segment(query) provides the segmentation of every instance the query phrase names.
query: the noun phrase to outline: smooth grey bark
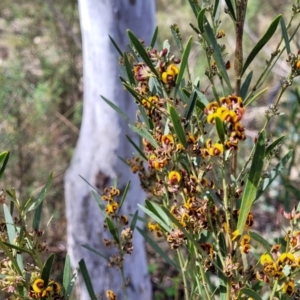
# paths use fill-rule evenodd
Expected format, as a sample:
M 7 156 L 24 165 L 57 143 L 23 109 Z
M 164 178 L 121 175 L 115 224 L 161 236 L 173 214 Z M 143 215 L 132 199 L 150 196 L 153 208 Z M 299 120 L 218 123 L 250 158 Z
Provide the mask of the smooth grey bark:
M 126 158 L 131 156 L 132 151 L 125 137 L 125 133 L 136 139 L 130 130 L 126 121 L 120 118 L 118 114 L 101 99 L 101 94 L 116 104 L 134 120 L 136 108 L 134 102 L 124 90 L 118 78 L 120 73 L 116 58 L 117 54 L 109 39 L 108 35 L 112 36 L 121 49 L 125 50 L 128 42 L 125 29 L 130 29 L 139 37 L 149 43 L 154 30 L 155 18 L 155 0 L 79 0 L 79 8 L 83 47 L 84 93 L 84 108 L 80 135 L 71 164 L 65 176 L 65 189 L 68 245 L 68 249 L 73 267 L 77 267 L 80 259 L 84 258 L 95 289 L 96 294 L 101 295 L 105 300 L 105 290 L 112 289 L 117 295 L 117 299 L 125 299 L 121 287 L 122 283 L 121 272 L 113 268 L 109 268 L 105 260 L 82 247 L 81 244 L 86 244 L 107 256 L 111 255 L 111 249 L 106 249 L 102 241 L 107 235 L 103 228 L 103 216 L 91 194 L 91 189 L 88 184 L 81 179 L 79 175 L 100 190 L 111 185 L 114 177 L 118 176 L 118 186 L 122 190 L 128 181 L 131 180 L 131 187 L 123 208 L 123 213 L 127 214 L 134 213 L 137 208 L 137 203 L 142 202 L 145 196 L 141 190 L 137 176 L 133 175 L 128 167 L 119 160 L 117 156 Z M 142 237 L 135 231 L 134 236 L 134 250 L 132 256 L 127 256 L 124 265 L 126 278 L 130 280 L 128 291 L 128 300 L 151 299 L 151 286 L 147 266 L 145 249 Z M 85 288 L 84 283 L 80 280 L 81 299 L 85 300 L 90 299 Z

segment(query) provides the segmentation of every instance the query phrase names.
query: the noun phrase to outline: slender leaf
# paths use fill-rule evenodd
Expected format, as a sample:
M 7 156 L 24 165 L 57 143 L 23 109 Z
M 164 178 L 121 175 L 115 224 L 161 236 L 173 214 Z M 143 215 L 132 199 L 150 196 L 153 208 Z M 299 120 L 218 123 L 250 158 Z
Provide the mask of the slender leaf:
M 121 57 L 123 57 L 123 53 L 122 52 L 115 41 L 114 40 L 109 34 L 109 37 L 113 45 L 118 52 Z
M 130 137 L 130 136 L 126 134 L 126 137 L 131 144 L 137 151 L 143 159 L 143 160 L 148 161 L 148 160 L 144 153 L 143 152 Z
M 109 259 L 109 258 L 102 254 L 98 251 L 88 245 L 84 244 L 83 243 L 82 247 L 87 249 L 92 252 L 108 261 Z
M 202 9 L 199 13 L 197 17 L 198 24 L 198 28 L 199 28 L 201 34 L 204 33 L 204 28 L 205 16 L 206 8 Z
M 9 248 L 3 243 L 1 239 L 0 240 L 0 248 L 10 260 L 11 261 L 13 266 L 14 266 L 17 273 L 22 276 L 23 274 L 16 259 L 13 255 Z
M 119 208 L 118 210 L 120 213 L 120 211 L 125 200 L 127 196 L 127 194 L 129 190 L 131 184 L 131 180 L 130 182 L 129 180 L 125 187 L 123 192 L 122 197 L 119 204 Z
M 281 18 L 280 21 L 282 32 L 283 37 L 285 44 L 286 49 L 288 56 L 291 52 L 290 45 L 290 42 L 286 26 L 283 18 Z
M 145 207 L 139 204 L 137 204 L 139 208 L 143 211 L 155 221 L 160 225 L 160 227 L 164 229 L 165 231 L 170 232 L 172 231 L 170 227 L 163 221 L 162 220 L 158 215 L 157 217 L 157 212 L 155 211 L 153 212 Z
M 251 209 L 253 203 L 256 197 L 258 186 L 263 168 L 264 159 L 265 155 L 265 142 L 266 132 L 263 130 L 259 135 L 251 165 L 248 178 L 246 184 L 245 189 L 243 193 L 241 205 L 240 212 L 238 220 L 237 228 L 241 234 L 243 232 L 246 220 Z
M 250 231 L 249 233 L 251 238 L 252 239 L 256 241 L 261 245 L 263 246 L 265 250 L 269 252 L 271 251 L 271 247 L 270 245 L 262 236 L 255 232 Z
M 134 85 L 135 84 L 135 80 L 132 72 L 132 67 L 129 61 L 126 53 L 124 53 L 123 58 L 124 56 L 124 60 L 126 71 L 127 76 L 129 81 L 131 85 Z
M 65 293 L 65 295 L 64 295 L 66 299 L 70 299 L 68 298 L 70 297 L 76 282 L 78 274 L 77 270 L 73 270 L 75 271 L 73 273 L 71 279 L 68 286 L 67 287 Z
M 159 146 L 157 142 L 148 131 L 144 128 L 139 128 L 135 126 L 130 124 L 129 126 L 131 129 L 142 137 L 146 139 L 150 144 L 156 148 L 160 147 Z
M 130 227 L 131 230 L 134 231 L 137 223 L 138 217 L 138 210 L 137 210 L 134 215 L 131 222 Z
M 173 106 L 170 106 L 169 109 L 170 118 L 172 122 L 174 129 L 175 132 L 181 144 L 185 147 L 187 146 L 187 143 L 185 133 L 183 128 L 181 122 L 180 118 L 175 109 Z
M 273 149 L 279 144 L 281 143 L 281 142 L 285 137 L 285 135 L 282 136 L 278 138 L 274 141 L 268 146 L 266 148 L 266 156 L 270 154 Z
M 42 201 L 35 211 L 34 217 L 33 220 L 33 229 L 38 230 L 39 228 L 40 223 L 42 214 L 43 203 Z
M 190 119 L 193 113 L 197 100 L 197 94 L 194 90 L 190 97 L 188 101 L 188 103 L 184 112 L 184 114 L 183 114 L 185 119 L 188 120 Z
M 119 243 L 119 239 L 116 227 L 115 226 L 111 220 L 111 219 L 107 217 L 105 220 L 107 225 L 108 229 L 110 232 L 112 236 L 117 243 Z
M 166 261 L 166 262 L 177 270 L 178 270 L 179 272 L 180 268 L 177 263 L 168 256 L 166 251 L 159 247 L 158 243 L 157 243 L 151 239 L 145 231 L 138 227 L 137 228 L 137 229 L 143 237 L 146 242 L 150 245 L 155 252 L 157 254 Z
M 224 124 L 220 118 L 219 117 L 215 117 L 216 131 L 217 129 L 218 136 L 222 144 L 224 144 L 225 140 L 225 131 Z
M 251 83 L 253 75 L 253 71 L 250 71 L 242 85 L 240 93 L 241 97 L 244 100 L 245 99 L 249 89 L 249 87 Z
M 191 7 L 196 18 L 197 18 L 198 13 L 200 10 L 201 9 L 199 5 L 198 4 L 197 2 L 196 4 L 194 0 L 188 0 Z
M 16 230 L 14 222 L 9 210 L 6 204 L 3 204 L 3 208 L 4 212 L 5 220 L 9 241 L 11 244 L 15 244 L 16 234 Z
M 228 10 L 233 19 L 236 21 L 236 17 L 234 9 L 232 4 L 232 0 L 225 0 L 226 4 L 228 8 Z
M 55 256 L 54 254 L 51 254 L 46 261 L 43 267 L 42 274 L 41 272 L 41 277 L 44 281 L 45 286 L 48 286 L 49 279 L 50 277 L 51 271 Z
M 129 30 L 127 30 L 127 34 L 129 38 L 129 39 L 135 48 L 138 53 L 153 73 L 158 77 L 159 77 L 156 70 L 151 61 L 146 51 L 141 43 L 135 35 Z
M 129 122 L 127 123 L 133 124 L 133 123 L 129 117 L 117 106 L 112 102 L 103 96 L 100 97 L 112 108 L 127 121 Z
M 6 151 L 0 154 L 0 179 L 1 179 L 3 175 L 9 158 L 10 152 Z
M 264 35 L 258 42 L 252 50 L 246 60 L 242 70 L 241 77 L 247 69 L 250 64 L 256 56 L 265 45 L 270 39 L 274 34 L 276 30 L 282 16 L 280 15 L 273 20 L 267 31 Z
M 195 34 L 201 34 L 201 33 L 197 27 L 196 27 L 191 23 L 188 24 L 192 27 L 191 28 L 197 33 Z
M 177 25 L 172 26 L 170 27 L 171 31 L 171 32 L 177 47 L 178 47 L 178 48 L 181 53 L 183 49 L 181 36 L 179 35 L 178 30 Z
M 53 173 L 52 171 L 48 178 L 47 182 L 45 186 L 41 191 L 36 198 L 31 198 L 31 201 L 26 203 L 28 204 L 24 207 L 24 211 L 25 213 L 36 209 L 42 202 L 45 199 L 46 195 L 48 192 L 52 183 L 53 177 Z
M 262 300 L 262 298 L 253 290 L 249 288 L 244 288 L 246 287 L 239 289 L 239 295 L 238 299 L 242 299 L 241 295 L 246 295 L 254 299 L 255 300 Z
M 213 14 L 214 23 L 215 21 L 216 23 L 219 18 L 220 5 L 219 0 L 215 0 Z
M 165 213 L 161 206 L 154 202 L 153 201 L 145 200 L 146 208 L 147 208 L 153 212 L 166 224 L 170 227 L 171 225 L 170 221 L 168 217 Z
M 69 285 L 71 281 L 71 270 L 70 257 L 67 253 L 64 264 L 63 279 L 63 286 L 65 291 L 67 291 Z
M 261 96 L 261 95 L 269 89 L 267 86 L 266 88 L 254 95 L 251 99 L 247 100 L 244 102 L 244 106 L 246 107 L 248 106 Z
M 269 176 L 263 179 L 259 187 L 255 200 L 259 199 L 259 198 L 264 192 L 271 184 L 273 182 L 283 169 L 287 162 L 289 161 L 293 154 L 293 150 L 290 150 L 281 160 L 271 172 L 269 172 Z
M 155 45 L 157 39 L 158 33 L 158 26 L 156 26 L 155 30 L 150 43 L 151 48 L 153 48 Z
M 94 291 L 93 287 L 92 282 L 87 269 L 86 266 L 84 259 L 81 259 L 79 263 L 79 267 L 84 281 L 88 292 L 91 300 L 97 300 L 97 298 Z
M 30 250 L 23 248 L 22 248 L 13 244 L 8 243 L 4 242 L 2 243 L 4 244 L 8 247 L 16 250 L 19 252 L 24 252 L 29 254 L 33 254 L 32 253 Z
M 233 91 L 228 75 L 219 46 L 217 42 L 211 27 L 210 26 L 209 22 L 206 20 L 204 27 L 206 34 L 206 38 L 208 41 L 210 45 L 212 45 L 214 52 L 213 51 L 213 56 L 221 75 L 230 91 L 231 92 Z
M 183 54 L 181 59 L 181 63 L 180 67 L 176 80 L 176 84 L 175 95 L 176 95 L 185 71 L 186 67 L 188 63 L 188 58 L 190 53 L 192 42 L 192 36 L 190 36 L 184 49 Z

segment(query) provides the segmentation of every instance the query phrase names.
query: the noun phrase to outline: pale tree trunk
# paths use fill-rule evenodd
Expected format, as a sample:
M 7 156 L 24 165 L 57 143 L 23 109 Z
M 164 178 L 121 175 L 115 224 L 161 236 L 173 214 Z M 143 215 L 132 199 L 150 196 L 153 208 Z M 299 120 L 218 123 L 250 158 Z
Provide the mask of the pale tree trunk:
M 100 97 L 101 94 L 115 103 L 134 120 L 136 108 L 134 102 L 124 90 L 118 78 L 119 70 L 117 63 L 117 54 L 110 41 L 108 35 L 112 36 L 122 50 L 126 50 L 127 40 L 126 29 L 130 29 L 140 38 L 144 39 L 148 43 L 154 30 L 155 16 L 155 0 L 79 0 L 79 6 L 83 45 L 84 91 L 84 105 L 83 116 L 80 134 L 73 159 L 65 177 L 66 210 L 68 225 L 68 249 L 73 267 L 77 267 L 80 259 L 84 258 L 94 286 L 95 292 L 103 297 L 106 290 L 111 289 L 117 292 L 117 299 L 125 299 L 121 290 L 122 280 L 120 271 L 108 267 L 105 260 L 82 247 L 81 244 L 86 244 L 107 256 L 111 253 L 111 249 L 105 248 L 102 241 L 107 235 L 103 228 L 103 216 L 91 194 L 91 188 L 78 176 L 80 175 L 92 185 L 96 186 L 100 190 L 111 185 L 114 177 L 118 176 L 118 185 L 122 190 L 127 182 L 131 179 L 131 187 L 124 205 L 123 213 L 127 214 L 134 213 L 137 208 L 137 203 L 141 203 L 145 196 L 141 190 L 138 178 L 132 174 L 129 168 L 116 157 L 120 156 L 126 158 L 130 157 L 133 150 L 129 145 L 125 137 L 125 133 L 136 139 L 130 131 L 127 122 L 119 117 Z M 134 253 L 130 256 L 126 256 L 124 265 L 126 278 L 130 280 L 128 288 L 128 300 L 151 299 L 151 287 L 147 267 L 144 243 L 141 236 L 135 231 L 134 238 Z M 89 297 L 82 281 L 80 281 L 81 299 L 87 300 Z

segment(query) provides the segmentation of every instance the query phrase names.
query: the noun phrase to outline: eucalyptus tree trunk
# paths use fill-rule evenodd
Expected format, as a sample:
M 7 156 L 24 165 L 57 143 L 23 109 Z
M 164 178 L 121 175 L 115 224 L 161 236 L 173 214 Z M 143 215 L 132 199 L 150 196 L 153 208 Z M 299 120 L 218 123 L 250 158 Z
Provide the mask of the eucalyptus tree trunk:
M 134 119 L 136 109 L 134 102 L 124 90 L 118 78 L 119 70 L 117 63 L 117 54 L 108 37 L 109 34 L 125 52 L 128 41 L 126 35 L 126 29 L 130 29 L 140 38 L 144 39 L 148 44 L 154 31 L 155 15 L 155 5 L 153 0 L 79 0 L 79 7 L 83 46 L 84 94 L 84 105 L 81 129 L 79 138 L 71 164 L 65 176 L 66 211 L 68 224 L 68 248 L 73 268 L 77 267 L 80 259 L 84 258 L 96 293 L 105 299 L 105 291 L 111 288 L 117 295 L 117 299 L 123 299 L 121 271 L 108 267 L 106 260 L 82 247 L 84 243 L 108 257 L 111 253 L 111 249 L 107 249 L 102 241 L 107 235 L 103 227 L 103 216 L 96 202 L 91 195 L 91 188 L 80 176 L 101 191 L 112 184 L 112 179 L 118 176 L 118 186 L 122 190 L 128 181 L 131 180 L 131 187 L 123 207 L 123 214 L 134 213 L 137 208 L 137 203 L 142 202 L 145 196 L 141 190 L 138 178 L 132 174 L 129 168 L 117 157 L 130 158 L 132 150 L 127 141 L 125 134 L 130 135 L 132 139 L 137 139 L 131 132 L 126 121 L 120 118 L 118 114 L 101 99 L 100 94 L 112 101 Z M 126 256 L 124 265 L 125 275 L 130 281 L 127 288 L 129 300 L 141 299 L 146 300 L 151 298 L 151 287 L 148 273 L 144 243 L 141 236 L 135 231 L 134 236 L 134 250 L 132 256 Z M 83 283 L 80 279 L 81 299 L 85 300 L 90 299 Z

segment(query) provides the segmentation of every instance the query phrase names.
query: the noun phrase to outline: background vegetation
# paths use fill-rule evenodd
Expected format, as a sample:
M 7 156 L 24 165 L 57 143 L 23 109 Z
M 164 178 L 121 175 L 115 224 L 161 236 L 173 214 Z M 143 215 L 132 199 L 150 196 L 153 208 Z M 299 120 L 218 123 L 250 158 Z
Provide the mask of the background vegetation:
M 11 150 L 11 156 L 3 183 L 4 187 L 14 187 L 21 199 L 38 192 L 45 183 L 50 172 L 54 171 L 54 181 L 47 199 L 45 225 L 53 215 L 47 231 L 49 250 L 65 256 L 65 234 L 63 176 L 70 160 L 79 133 L 82 104 L 82 69 L 80 31 L 77 4 L 76 0 L 57 1 L 53 0 L 16 1 L 0 0 L 0 142 L 1 150 Z M 278 180 L 288 188 L 283 191 L 278 184 L 271 189 L 272 199 L 266 196 L 265 202 L 259 204 L 264 216 L 263 224 L 273 221 L 266 229 L 271 231 L 275 218 L 277 223 L 282 221 L 278 210 L 281 205 L 287 209 L 298 201 L 299 189 L 299 168 L 291 167 Z M 251 0 L 245 27 L 247 37 L 245 41 L 245 53 L 261 37 L 265 30 L 264 24 L 269 24 L 274 17 L 280 13 L 285 16 L 291 8 L 292 1 L 267 1 Z M 167 39 L 173 41 L 169 27 L 172 23 L 177 23 L 185 40 L 194 32 L 188 25 L 192 15 L 188 2 L 184 0 L 173 1 L 157 1 L 157 20 L 159 28 L 159 44 Z M 274 137 L 289 133 L 291 144 L 284 147 L 295 148 L 293 164 L 299 167 L 299 139 L 300 93 L 298 89 L 284 99 L 281 112 L 287 112 L 272 124 Z M 149 248 L 150 270 L 152 274 L 156 299 L 167 299 L 180 298 L 181 284 L 174 285 L 174 274 L 165 272 L 165 265 L 153 256 L 154 252 Z M 253 138 L 259 121 L 258 110 L 263 114 L 272 96 L 272 91 L 278 88 L 281 77 L 285 76 L 289 70 L 288 64 L 283 60 L 278 63 L 269 84 L 270 88 L 247 121 L 247 126 Z M 198 53 L 191 53 L 190 64 L 194 66 L 192 73 L 202 75 L 203 69 Z M 260 63 L 264 64 L 272 51 L 271 43 L 260 54 Z M 224 42 L 230 54 L 234 43 L 232 35 L 227 35 Z M 297 52 L 300 48 L 299 33 L 291 52 Z M 226 20 L 222 26 L 226 32 Z M 205 82 L 201 88 L 205 89 Z M 168 277 L 173 277 L 171 282 Z

